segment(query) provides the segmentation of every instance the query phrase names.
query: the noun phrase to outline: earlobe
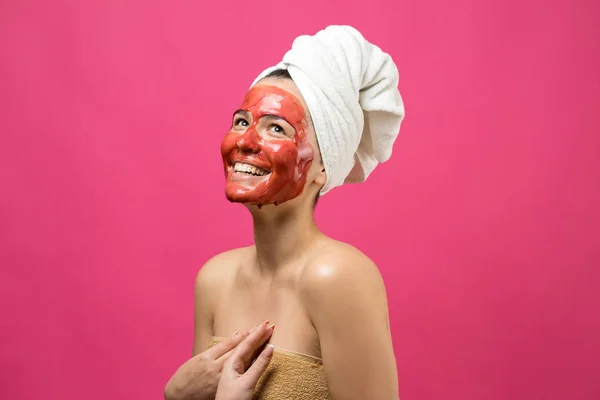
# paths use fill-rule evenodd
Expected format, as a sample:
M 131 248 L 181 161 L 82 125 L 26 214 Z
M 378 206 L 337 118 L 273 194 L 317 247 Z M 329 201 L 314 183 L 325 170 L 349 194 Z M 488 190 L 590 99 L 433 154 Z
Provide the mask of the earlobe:
M 323 186 L 324 186 L 326 182 L 326 178 L 325 169 L 323 168 L 317 175 L 315 178 L 315 181 L 318 185 Z

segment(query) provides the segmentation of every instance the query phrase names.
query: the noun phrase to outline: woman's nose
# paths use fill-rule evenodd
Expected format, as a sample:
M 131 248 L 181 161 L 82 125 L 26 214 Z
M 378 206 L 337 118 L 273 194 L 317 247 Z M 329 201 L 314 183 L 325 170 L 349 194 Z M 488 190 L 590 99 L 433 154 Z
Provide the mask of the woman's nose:
M 259 136 L 256 130 L 253 126 L 250 126 L 240 137 L 236 143 L 238 150 L 242 152 L 249 152 L 256 153 L 260 151 Z

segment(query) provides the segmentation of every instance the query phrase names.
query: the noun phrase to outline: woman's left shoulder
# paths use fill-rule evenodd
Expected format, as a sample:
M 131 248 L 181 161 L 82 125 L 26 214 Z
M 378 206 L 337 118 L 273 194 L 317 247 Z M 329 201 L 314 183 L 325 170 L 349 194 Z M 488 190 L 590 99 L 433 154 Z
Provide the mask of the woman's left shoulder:
M 355 247 L 348 244 L 330 239 L 308 263 L 303 269 L 300 282 L 302 291 L 311 296 L 331 295 L 340 292 L 346 293 L 350 288 L 357 296 L 362 292 L 366 293 L 385 288 L 381 274 L 376 264 L 366 255 Z

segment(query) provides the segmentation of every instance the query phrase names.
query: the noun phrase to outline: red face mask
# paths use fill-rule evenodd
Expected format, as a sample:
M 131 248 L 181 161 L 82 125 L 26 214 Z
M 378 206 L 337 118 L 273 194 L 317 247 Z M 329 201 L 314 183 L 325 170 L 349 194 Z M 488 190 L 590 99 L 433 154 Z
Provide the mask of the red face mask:
M 276 205 L 292 199 L 301 193 L 306 182 L 306 177 L 314 156 L 313 150 L 308 140 L 306 118 L 302 104 L 294 95 L 276 86 L 259 85 L 251 89 L 247 94 L 240 109 L 235 114 L 232 128 L 224 138 L 221 147 L 226 177 L 226 197 L 233 202 L 249 203 L 259 205 L 272 204 Z

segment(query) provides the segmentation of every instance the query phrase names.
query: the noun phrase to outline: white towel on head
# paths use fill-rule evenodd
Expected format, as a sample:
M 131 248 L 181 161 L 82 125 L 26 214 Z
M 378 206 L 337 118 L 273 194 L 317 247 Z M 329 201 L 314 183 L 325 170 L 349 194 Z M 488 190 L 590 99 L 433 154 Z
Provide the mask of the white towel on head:
M 327 182 L 321 190 L 321 195 L 347 182 L 363 182 L 378 164 L 389 159 L 405 113 L 403 101 L 398 88 L 398 70 L 391 57 L 376 46 L 370 43 L 353 26 L 328 26 L 312 36 L 303 35 L 296 38 L 291 48 L 277 65 L 268 68 L 257 77 L 252 86 L 275 69 L 287 69 L 304 98 L 312 118 L 327 178 Z

